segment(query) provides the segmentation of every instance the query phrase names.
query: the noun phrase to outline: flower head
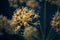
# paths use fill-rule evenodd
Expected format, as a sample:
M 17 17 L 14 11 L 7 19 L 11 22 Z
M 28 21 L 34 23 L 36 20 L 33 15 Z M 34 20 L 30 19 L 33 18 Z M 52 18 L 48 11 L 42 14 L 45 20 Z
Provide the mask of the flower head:
M 39 21 L 40 16 L 36 13 L 35 13 L 33 9 L 29 9 L 26 7 L 25 7 L 21 9 L 19 8 L 15 10 L 17 11 L 14 11 L 14 14 L 10 23 L 10 25 L 15 27 L 15 33 L 18 29 L 19 32 L 19 30 L 23 24 L 24 28 L 31 26 L 35 26 L 35 27 L 39 25 L 40 25 L 40 19 Z
M 57 32 L 60 32 L 60 13 L 58 11 L 54 16 L 52 21 L 51 22 L 52 28 L 55 28 Z

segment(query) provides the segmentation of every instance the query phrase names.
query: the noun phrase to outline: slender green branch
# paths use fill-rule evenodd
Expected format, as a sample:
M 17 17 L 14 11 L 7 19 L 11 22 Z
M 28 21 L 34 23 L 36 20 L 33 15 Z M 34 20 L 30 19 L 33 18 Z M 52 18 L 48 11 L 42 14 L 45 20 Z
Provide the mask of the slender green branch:
M 46 30 L 46 1 L 44 1 L 44 39 L 42 40 L 45 40 Z

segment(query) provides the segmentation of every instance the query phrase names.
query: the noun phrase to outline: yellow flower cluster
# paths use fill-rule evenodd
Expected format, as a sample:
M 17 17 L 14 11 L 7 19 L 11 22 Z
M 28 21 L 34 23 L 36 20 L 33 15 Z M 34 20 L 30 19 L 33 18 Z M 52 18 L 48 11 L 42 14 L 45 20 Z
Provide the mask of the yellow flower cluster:
M 32 26 L 28 23 L 30 23 L 35 26 L 40 25 L 39 19 L 37 18 L 41 17 L 36 13 L 35 13 L 33 9 L 29 9 L 26 7 L 25 7 L 21 9 L 19 8 L 15 11 L 11 21 L 10 24 L 12 26 L 17 26 L 15 25 L 20 24 L 15 28 L 15 32 L 16 31 L 20 29 L 23 24 L 25 26 L 23 27 L 27 27 Z M 37 21 L 33 22 L 33 19 L 37 19 Z
M 59 32 L 60 32 L 60 13 L 58 11 L 54 16 L 52 22 L 51 21 L 52 28 L 55 28 L 56 26 L 56 31 Z

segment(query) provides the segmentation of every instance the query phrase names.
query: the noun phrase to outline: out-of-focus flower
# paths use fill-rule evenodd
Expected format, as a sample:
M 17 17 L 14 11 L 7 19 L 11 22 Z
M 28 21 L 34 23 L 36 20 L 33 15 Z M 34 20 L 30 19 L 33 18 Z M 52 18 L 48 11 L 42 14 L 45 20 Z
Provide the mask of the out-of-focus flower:
M 16 7 L 14 8 L 18 7 L 18 0 L 7 0 L 9 1 L 9 5 L 12 7 Z
M 51 22 L 52 28 L 55 28 L 56 32 L 60 32 L 60 13 L 58 11 L 54 16 L 52 21 Z
M 0 28 L 2 28 L 6 27 L 8 23 L 7 18 L 1 15 L 0 16 Z
M 28 0 L 19 0 L 20 3 L 23 3 L 27 1 Z
M 24 3 L 25 3 L 23 6 L 26 4 L 26 6 L 33 8 L 38 8 L 39 4 L 36 0 L 8 0 L 11 7 L 15 7 L 16 8 L 21 6 L 18 6 Z
M 10 30 L 10 28 L 9 30 L 10 26 L 8 22 L 8 19 L 5 17 L 1 15 L 0 16 L 0 30 L 1 32 L 4 28 L 6 33 L 7 31 L 7 34 Z
M 32 8 L 37 8 L 39 5 L 39 3 L 34 0 L 30 0 L 26 2 L 26 5 Z
M 33 9 L 29 9 L 26 7 L 22 8 L 23 9 L 18 8 L 15 12 L 14 10 L 14 14 L 10 23 L 11 26 L 14 27 L 15 27 L 15 32 L 19 31 L 20 30 L 22 25 L 24 26 L 24 28 L 34 25 L 33 26 L 37 27 L 36 26 L 40 25 L 40 19 L 39 21 L 40 16 L 36 13 L 35 13 Z
M 39 0 L 41 2 L 44 0 Z
M 45 0 L 47 1 L 57 5 L 60 6 L 60 0 Z
M 38 40 L 38 39 L 41 40 L 39 38 L 39 34 L 37 29 L 34 27 L 27 27 L 26 29 L 25 27 L 24 34 L 23 36 L 28 40 L 35 40 L 35 38 Z

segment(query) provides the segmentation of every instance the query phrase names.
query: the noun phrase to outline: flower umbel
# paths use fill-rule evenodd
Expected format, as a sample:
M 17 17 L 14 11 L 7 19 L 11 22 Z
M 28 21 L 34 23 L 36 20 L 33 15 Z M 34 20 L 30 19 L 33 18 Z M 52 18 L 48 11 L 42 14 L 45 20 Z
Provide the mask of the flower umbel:
M 29 9 L 26 7 L 25 7 L 21 9 L 19 8 L 15 10 L 17 11 L 14 11 L 14 14 L 11 21 L 10 25 L 15 27 L 15 31 L 16 33 L 18 29 L 19 32 L 19 30 L 23 24 L 24 28 L 31 26 L 35 26 L 35 27 L 39 25 L 40 25 L 40 21 L 39 20 L 40 17 L 37 12 L 36 14 L 33 9 Z
M 54 16 L 52 21 L 51 22 L 52 28 L 55 28 L 56 30 L 56 32 L 60 32 L 60 13 L 58 11 Z

